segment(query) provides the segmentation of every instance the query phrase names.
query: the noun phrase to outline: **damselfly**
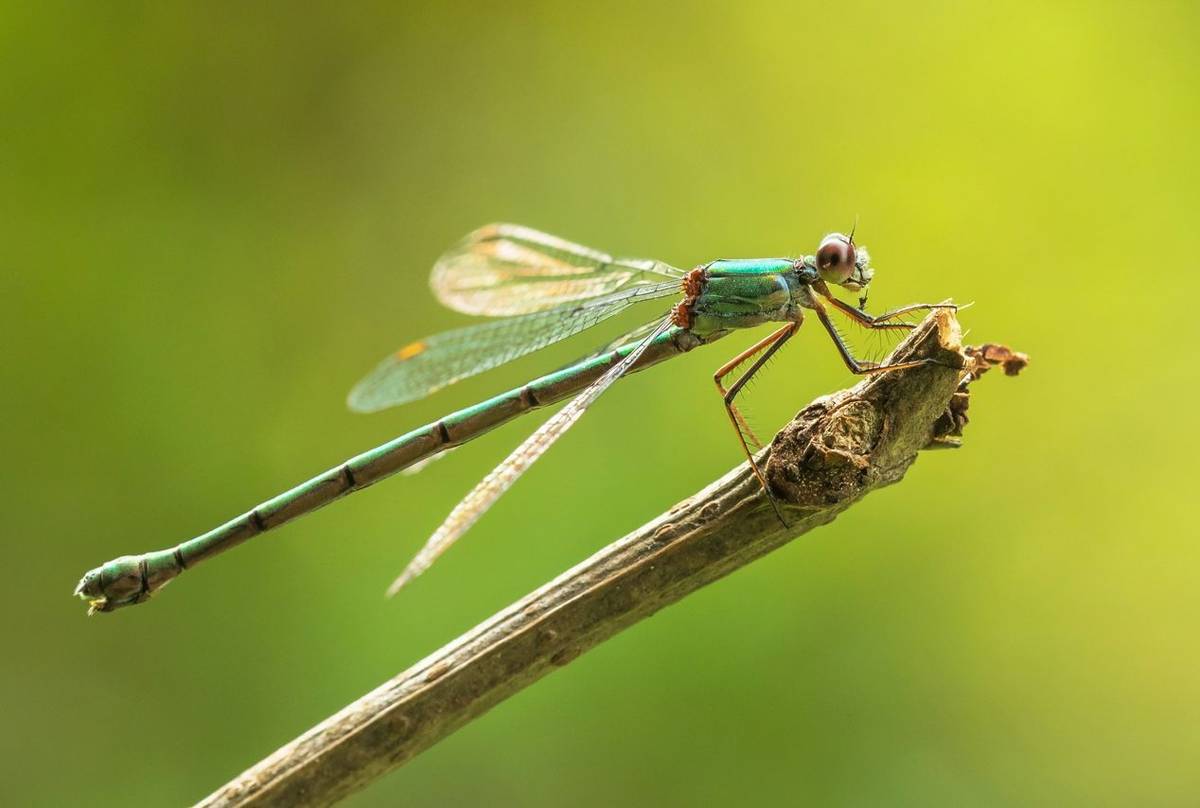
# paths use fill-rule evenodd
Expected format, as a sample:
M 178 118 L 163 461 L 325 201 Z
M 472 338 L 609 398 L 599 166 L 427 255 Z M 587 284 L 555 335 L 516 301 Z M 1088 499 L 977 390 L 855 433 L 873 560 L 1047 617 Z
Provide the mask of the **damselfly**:
M 388 591 L 389 595 L 426 568 L 473 524 L 583 413 L 613 382 L 625 375 L 740 330 L 772 322 L 783 325 L 720 367 L 714 375 L 716 387 L 742 449 L 769 498 L 770 491 L 750 447 L 760 445 L 735 402 L 745 385 L 797 331 L 807 310 L 816 316 L 852 373 L 863 374 L 914 366 L 922 361 L 885 365 L 856 359 L 831 318 L 830 308 L 868 329 L 906 329 L 914 326 L 901 316 L 947 304 L 913 304 L 872 317 L 863 310 L 873 274 L 867 250 L 854 242 L 853 233 L 826 235 L 814 255 L 801 258 L 719 259 L 686 271 L 653 259 L 619 258 L 521 226 L 497 223 L 474 231 L 435 264 L 430 282 L 441 303 L 460 312 L 504 318 L 446 332 L 407 344 L 385 360 L 350 392 L 349 407 L 365 413 L 422 398 L 448 385 L 510 361 L 588 329 L 643 301 L 679 295 L 671 309 L 568 367 L 426 425 L 349 460 L 277 496 L 205 534 L 165 550 L 120 557 L 86 573 L 75 591 L 96 613 L 142 602 L 183 571 L 237 544 L 473 438 L 525 412 L 579 393 L 495 468 L 454 509 Z M 831 283 L 860 294 L 857 307 L 837 299 L 830 290 Z

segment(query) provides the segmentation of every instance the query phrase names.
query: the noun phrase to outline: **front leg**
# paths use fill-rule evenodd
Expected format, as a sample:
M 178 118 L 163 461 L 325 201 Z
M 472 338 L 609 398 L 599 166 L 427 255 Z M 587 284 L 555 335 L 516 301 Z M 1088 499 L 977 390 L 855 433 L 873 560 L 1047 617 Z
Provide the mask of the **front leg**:
M 831 319 L 826 309 L 817 298 L 812 298 L 813 309 L 833 341 L 846 365 L 853 374 L 865 374 L 882 372 L 931 364 L 938 364 L 935 359 L 927 359 L 916 360 L 886 365 L 882 365 L 872 362 L 861 361 L 855 358 Z M 902 327 L 913 327 L 908 324 L 885 324 L 878 326 L 871 326 L 879 328 Z M 934 309 L 940 306 L 929 306 Z
M 915 324 L 911 323 L 888 322 L 901 315 L 915 311 L 927 311 L 942 308 L 957 310 L 957 304 L 912 304 L 895 309 L 876 316 L 871 315 L 842 301 L 833 295 L 824 281 L 820 281 L 812 284 L 813 288 L 828 300 L 830 304 L 859 324 L 867 328 L 879 330 L 906 330 L 915 328 Z

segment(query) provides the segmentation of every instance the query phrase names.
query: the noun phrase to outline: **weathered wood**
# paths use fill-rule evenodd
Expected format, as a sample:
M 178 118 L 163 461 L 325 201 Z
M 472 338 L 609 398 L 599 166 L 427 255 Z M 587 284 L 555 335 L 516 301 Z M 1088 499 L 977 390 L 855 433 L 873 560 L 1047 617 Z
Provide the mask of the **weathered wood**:
M 949 310 L 941 310 L 928 317 L 893 354 L 892 362 L 924 357 L 936 363 L 869 377 L 852 388 L 814 401 L 785 426 L 758 457 L 789 525 L 782 525 L 746 463 L 499 613 L 294 740 L 205 799 L 203 806 L 279 806 L 324 805 L 346 796 L 406 762 L 500 702 L 628 626 L 833 518 L 871 491 L 899 481 L 923 447 L 953 445 L 965 420 L 966 384 L 987 366 L 982 352 L 961 349 L 957 321 Z

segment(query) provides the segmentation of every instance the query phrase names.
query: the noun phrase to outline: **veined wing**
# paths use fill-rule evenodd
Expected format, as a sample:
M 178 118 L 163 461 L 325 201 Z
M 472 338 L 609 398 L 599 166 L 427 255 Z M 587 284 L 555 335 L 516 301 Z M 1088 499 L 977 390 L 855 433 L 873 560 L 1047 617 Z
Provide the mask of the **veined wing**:
M 681 278 L 684 271 L 650 258 L 619 258 L 520 225 L 492 224 L 476 230 L 438 260 L 432 272 L 430 282 L 433 292 L 442 304 L 457 311 L 475 315 L 508 316 L 544 310 L 570 302 L 590 299 L 640 285 L 660 283 L 665 278 Z
M 555 308 L 445 332 L 406 345 L 384 360 L 350 392 L 347 403 L 353 411 L 370 412 L 418 399 L 457 381 L 478 374 L 576 334 L 615 315 L 636 303 L 679 293 L 678 282 L 673 281 L 650 285 L 642 285 L 584 302 L 566 304 Z
M 633 366 L 653 340 L 673 325 L 669 317 L 657 322 L 655 328 L 619 363 L 611 368 L 541 426 L 475 487 L 454 509 L 387 591 L 389 597 L 426 569 L 447 549 L 470 528 L 557 439 L 576 423 L 590 405 L 607 389 Z
M 621 335 L 606 342 L 591 352 L 563 366 L 568 367 L 600 356 L 618 349 L 624 346 L 637 343 L 657 328 L 660 323 L 661 318 L 656 318 L 640 325 Z

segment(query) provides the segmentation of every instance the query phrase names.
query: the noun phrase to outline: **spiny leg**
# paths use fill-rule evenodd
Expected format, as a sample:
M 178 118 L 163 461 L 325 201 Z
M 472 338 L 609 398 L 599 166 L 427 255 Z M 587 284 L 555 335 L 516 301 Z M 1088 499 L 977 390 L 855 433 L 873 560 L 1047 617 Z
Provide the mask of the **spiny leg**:
M 721 393 L 725 408 L 749 463 L 781 523 L 787 528 L 788 524 L 779 507 L 762 472 L 758 467 L 741 428 L 746 423 L 733 402 L 739 392 L 745 385 L 764 365 L 770 358 L 799 328 L 799 322 L 791 322 L 725 364 L 714 375 L 714 380 L 718 389 Z M 761 352 L 761 354 L 747 370 L 727 390 L 722 383 L 722 379 L 749 358 Z M 755 437 L 754 442 L 759 443 Z
M 948 308 L 954 310 L 958 308 L 956 304 L 911 304 L 877 315 L 873 316 L 833 296 L 827 286 L 822 281 L 819 286 L 814 284 L 815 288 L 827 299 L 829 303 L 859 324 L 867 328 L 884 330 L 899 329 L 909 330 L 916 327 L 914 323 L 904 323 L 888 322 L 899 316 L 916 311 L 927 311 L 943 308 Z
M 724 378 L 743 363 L 763 350 L 774 344 L 780 337 L 780 333 L 789 327 L 786 326 L 778 331 L 774 332 L 736 356 L 719 368 L 714 374 L 713 378 L 716 386 L 723 399 L 727 397 L 728 391 L 722 383 Z M 737 407 L 728 402 L 726 405 L 734 422 L 734 426 L 743 442 L 747 436 L 756 447 L 761 448 L 761 442 L 756 436 Z
M 955 312 L 959 308 L 957 304 L 944 303 L 940 304 L 931 304 L 917 303 L 900 307 L 878 315 L 872 316 L 860 310 L 847 306 L 853 312 L 856 319 L 865 318 L 864 324 L 870 327 L 894 327 L 899 324 L 887 324 L 884 322 L 904 314 L 916 311 L 930 311 L 938 309 L 948 309 Z M 900 324 L 912 329 L 916 324 L 907 323 Z
M 844 362 L 851 372 L 857 374 L 866 374 L 883 372 L 938 363 L 930 358 L 885 365 L 881 365 L 873 362 L 861 362 L 853 356 L 841 335 L 830 318 L 826 309 L 814 298 L 812 302 L 814 310 L 835 344 Z

